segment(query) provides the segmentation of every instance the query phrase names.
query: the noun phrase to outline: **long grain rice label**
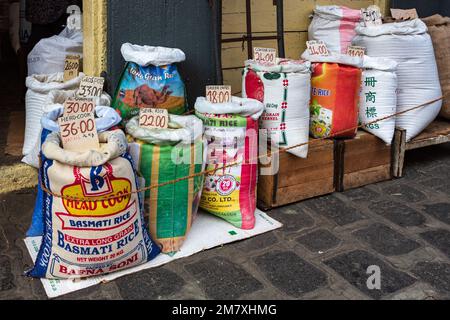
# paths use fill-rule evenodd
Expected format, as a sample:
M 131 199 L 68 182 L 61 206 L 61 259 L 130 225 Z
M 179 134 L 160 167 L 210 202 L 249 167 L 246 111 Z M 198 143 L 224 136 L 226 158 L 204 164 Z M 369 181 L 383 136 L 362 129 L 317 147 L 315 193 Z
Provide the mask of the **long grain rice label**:
M 220 85 L 214 86 L 206 86 L 206 100 L 212 103 L 229 103 L 231 100 L 231 86 L 227 85 Z
M 139 114 L 139 127 L 149 128 L 164 129 L 168 128 L 169 120 L 169 115 L 167 109 L 150 108 L 141 108 Z

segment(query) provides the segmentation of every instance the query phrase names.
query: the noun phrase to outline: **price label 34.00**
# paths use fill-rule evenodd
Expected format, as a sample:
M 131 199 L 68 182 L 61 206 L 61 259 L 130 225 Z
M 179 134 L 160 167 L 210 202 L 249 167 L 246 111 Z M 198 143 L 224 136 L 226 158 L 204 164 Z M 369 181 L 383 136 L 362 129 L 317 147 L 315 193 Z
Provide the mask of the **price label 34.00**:
M 62 143 L 65 150 L 80 152 L 83 152 L 91 150 L 98 150 L 100 146 L 93 112 L 87 112 L 83 113 L 75 113 L 64 116 L 58 119 Z
M 154 128 L 163 129 L 168 128 L 169 120 L 169 115 L 167 109 L 147 108 L 141 108 L 139 114 L 139 126 L 147 128 Z
M 77 94 L 78 97 L 99 97 L 102 95 L 104 83 L 104 78 L 100 77 L 85 76 L 81 81 Z
M 210 86 L 206 86 L 206 100 L 212 103 L 227 103 L 231 101 L 231 86 L 227 85 L 214 85 Z
M 329 55 L 329 51 L 325 43 L 321 40 L 311 40 L 306 42 L 307 48 L 308 50 L 310 55 L 314 55 L 327 56 Z

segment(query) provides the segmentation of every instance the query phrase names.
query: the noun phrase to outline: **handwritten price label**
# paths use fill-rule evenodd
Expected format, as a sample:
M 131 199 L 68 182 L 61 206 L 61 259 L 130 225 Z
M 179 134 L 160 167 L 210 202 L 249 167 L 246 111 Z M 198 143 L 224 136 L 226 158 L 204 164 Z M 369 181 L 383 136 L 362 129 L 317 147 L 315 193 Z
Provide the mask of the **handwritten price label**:
M 141 108 L 139 114 L 139 126 L 147 128 L 154 128 L 163 129 L 168 128 L 169 120 L 169 115 L 167 109 L 147 108 Z
M 227 85 L 221 85 L 217 86 L 206 86 L 206 100 L 212 103 L 226 103 L 230 102 L 231 98 L 231 86 Z
M 100 146 L 93 112 L 87 112 L 85 113 L 77 113 L 64 116 L 58 119 L 63 147 L 66 150 L 80 152 L 91 150 L 98 150 Z
M 100 77 L 85 76 L 82 80 L 80 84 L 77 94 L 78 97 L 100 97 L 103 91 L 104 82 L 104 78 Z
M 359 57 L 363 58 L 364 57 L 366 48 L 357 46 L 349 46 L 347 50 L 347 55 L 351 56 L 352 57 Z
M 257 62 L 261 64 L 270 65 L 274 65 L 276 61 L 276 49 L 272 48 L 266 48 L 254 47 L 253 51 L 254 55 L 253 59 Z
M 64 82 L 68 81 L 77 77 L 79 73 L 80 61 L 80 56 L 68 55 L 67 55 L 65 59 L 64 76 L 63 81 L 64 79 Z
M 73 114 L 92 112 L 94 112 L 95 106 L 92 98 L 70 98 L 65 101 L 64 106 L 64 111 L 63 116 L 67 116 Z
M 411 20 L 419 18 L 418 15 L 416 8 L 404 10 L 400 9 L 392 9 L 391 7 L 391 14 L 394 19 L 399 20 Z
M 363 20 L 366 26 L 375 26 L 382 25 L 382 19 L 380 8 L 377 6 L 370 6 L 366 9 L 361 9 L 361 13 L 363 18 Z
M 328 56 L 329 54 L 328 48 L 327 47 L 325 43 L 321 40 L 312 40 L 306 42 L 307 48 L 310 54 L 311 55 L 315 55 Z

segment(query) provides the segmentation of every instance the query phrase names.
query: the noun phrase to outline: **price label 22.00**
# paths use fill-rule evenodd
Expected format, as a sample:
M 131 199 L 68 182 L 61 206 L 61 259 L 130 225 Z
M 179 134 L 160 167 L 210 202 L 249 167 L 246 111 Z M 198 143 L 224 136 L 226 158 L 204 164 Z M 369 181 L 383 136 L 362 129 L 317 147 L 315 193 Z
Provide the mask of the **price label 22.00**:
M 79 89 L 77 93 L 77 96 L 82 97 L 99 97 L 102 95 L 104 82 L 104 78 L 100 77 L 85 76 L 81 81 Z
M 168 128 L 169 120 L 169 115 L 167 109 L 147 108 L 141 108 L 139 114 L 139 126 L 147 128 L 154 128 L 163 129 Z
M 83 113 L 77 113 L 64 116 L 58 119 L 62 143 L 65 150 L 80 152 L 83 152 L 91 150 L 98 150 L 100 146 L 93 112 L 87 112 Z
M 206 86 L 206 100 L 212 103 L 226 103 L 230 102 L 231 98 L 231 86 L 227 85 L 214 85 L 210 86 Z

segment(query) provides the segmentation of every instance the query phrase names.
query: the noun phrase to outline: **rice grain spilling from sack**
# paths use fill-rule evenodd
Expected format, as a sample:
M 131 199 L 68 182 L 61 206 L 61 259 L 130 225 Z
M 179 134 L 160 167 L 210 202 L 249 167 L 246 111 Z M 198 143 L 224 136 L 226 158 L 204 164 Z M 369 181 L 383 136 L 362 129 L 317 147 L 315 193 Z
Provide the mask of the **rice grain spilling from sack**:
M 205 184 L 200 205 L 202 209 L 226 220 L 236 227 L 244 229 L 253 229 L 255 224 L 256 196 L 256 187 L 258 171 L 258 120 L 264 110 L 264 106 L 259 100 L 233 97 L 229 103 L 211 103 L 203 97 L 198 97 L 195 104 L 196 115 L 203 120 L 205 128 L 205 135 L 208 144 L 207 151 L 207 165 L 206 170 L 218 170 L 205 176 Z M 239 163 L 226 168 L 222 167 L 233 163 Z
M 139 117 L 133 117 L 125 126 L 130 139 L 129 148 L 130 153 L 136 164 L 138 173 L 145 181 L 145 187 L 155 186 L 169 181 L 199 173 L 204 169 L 204 154 L 203 125 L 201 120 L 194 116 L 182 116 L 170 115 L 169 129 L 151 129 L 139 127 Z M 145 191 L 145 213 L 149 218 L 149 228 L 154 240 L 162 246 L 162 252 L 171 254 L 179 251 L 190 229 L 198 210 L 204 177 L 200 175 L 195 177 Z
M 357 35 L 352 42 L 358 46 L 366 47 L 368 56 L 388 58 L 394 60 L 398 63 L 397 72 L 398 81 L 397 112 L 401 112 L 438 98 L 442 95 L 432 41 L 425 24 L 418 19 L 408 21 L 384 24 L 376 27 L 367 27 L 360 25 L 356 28 Z M 438 115 L 442 105 L 441 100 L 423 107 L 407 112 L 396 117 L 396 128 L 406 129 L 406 140 L 409 141 L 423 131 Z
M 139 108 L 157 108 L 166 109 L 173 114 L 183 114 L 187 108 L 187 102 L 184 83 L 175 64 L 185 60 L 185 55 L 180 49 L 160 47 L 142 46 L 126 43 L 122 45 L 121 50 L 123 57 L 127 63 L 119 81 L 112 106 L 121 116 L 125 123 L 129 119 L 139 114 Z
M 308 40 L 320 40 L 324 41 L 330 51 L 336 53 L 346 53 L 348 48 L 351 44 L 352 39 L 356 35 L 355 30 L 356 25 L 361 19 L 361 14 L 360 10 L 355 10 L 342 6 L 316 6 L 311 24 L 309 25 L 308 32 Z
M 252 60 L 246 61 L 246 67 L 244 70 L 242 94 L 244 98 L 249 98 L 256 99 L 264 103 L 265 110 L 260 119 L 260 128 L 268 130 L 271 140 L 281 147 L 288 147 L 308 142 L 309 136 L 309 106 L 311 83 L 311 66 L 310 62 L 304 61 L 297 61 L 284 59 L 277 62 L 277 65 L 271 66 L 262 65 Z M 308 145 L 306 145 L 287 151 L 299 157 L 306 158 L 308 151 Z
M 365 55 L 364 62 L 364 69 L 362 77 L 362 87 L 359 117 L 361 123 L 368 123 L 384 117 L 390 116 L 396 113 L 397 105 L 397 77 L 395 71 L 398 65 L 394 60 L 382 58 L 372 58 Z M 373 134 L 383 140 L 387 145 L 391 145 L 395 130 L 395 116 L 385 120 L 370 124 L 364 127 L 365 130 Z
M 153 242 L 144 224 L 136 180 L 131 158 L 126 152 L 127 145 L 124 133 L 118 130 L 98 134 L 101 145 L 100 151 L 92 150 L 81 153 L 62 150 L 59 136 L 56 132 L 49 135 L 42 147 L 43 156 L 41 169 L 41 175 L 44 186 L 55 194 L 87 200 L 63 199 L 44 192 L 44 231 L 43 240 L 33 269 L 27 273 L 29 276 L 51 278 L 78 278 L 104 274 L 132 267 L 146 262 L 154 258 L 161 251 Z M 117 196 L 117 198 L 105 199 L 112 196 Z
M 421 19 L 426 23 L 433 42 L 434 51 L 439 72 L 440 81 L 444 98 L 442 108 L 440 114 L 443 117 L 450 120 L 450 61 L 449 57 L 450 53 L 450 17 L 443 17 L 440 15 L 434 15 L 430 17 Z

